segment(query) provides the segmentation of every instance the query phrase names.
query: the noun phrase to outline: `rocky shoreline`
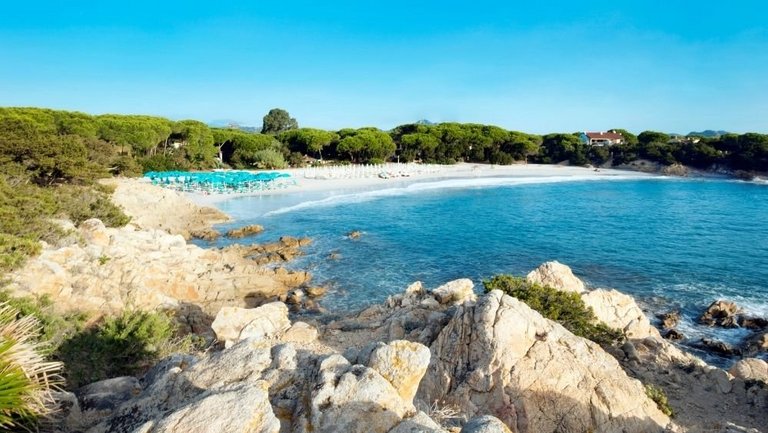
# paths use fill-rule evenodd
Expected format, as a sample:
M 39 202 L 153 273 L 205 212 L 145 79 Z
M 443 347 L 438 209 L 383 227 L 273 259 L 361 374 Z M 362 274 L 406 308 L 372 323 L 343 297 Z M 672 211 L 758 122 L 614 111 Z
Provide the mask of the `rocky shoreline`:
M 285 269 L 280 263 L 293 259 L 310 240 L 284 237 L 274 244 L 203 249 L 185 241 L 194 236 L 215 236 L 212 224 L 226 220 L 222 213 L 194 205 L 182 195 L 133 180 L 119 180 L 113 198 L 134 220 L 122 229 L 107 228 L 96 219 L 68 229 L 73 236 L 65 245 L 47 248 L 10 277 L 8 288 L 18 295 L 50 295 L 59 311 L 83 310 L 103 315 L 130 308 L 175 310 L 186 331 L 208 336 L 222 347 L 199 355 L 175 355 L 161 362 L 141 377 L 116 378 L 88 385 L 71 393 L 59 393 L 61 412 L 59 432 L 355 432 L 655 432 L 764 432 L 768 422 L 768 363 L 748 357 L 727 371 L 711 366 L 665 339 L 632 298 L 615 290 L 589 289 L 564 265 L 549 261 L 528 275 L 527 280 L 577 294 L 603 324 L 623 331 L 625 342 L 619 347 L 604 347 L 577 336 L 516 299 L 496 290 L 477 298 L 471 280 L 456 280 L 429 291 L 418 282 L 383 303 L 343 317 L 332 314 L 300 315 L 302 321 L 291 321 L 290 311 L 312 310 L 323 289 L 311 286 L 309 273 Z M 718 325 L 759 323 L 755 318 L 739 317 L 736 308 L 722 303 L 708 315 Z M 664 395 L 675 416 L 665 414 L 658 395 Z M 253 226 L 243 236 L 261 231 Z
M 70 403 L 62 431 L 107 432 L 178 432 L 201 431 L 255 432 L 547 432 L 754 432 L 768 424 L 768 386 L 754 375 L 765 373 L 765 362 L 748 361 L 728 372 L 710 366 L 663 339 L 631 298 L 613 290 L 586 290 L 564 265 L 548 262 L 527 278 L 576 292 L 591 303 L 600 321 L 626 331 L 627 343 L 612 351 L 575 335 L 515 299 L 496 290 L 477 298 L 470 280 L 458 280 L 429 291 L 417 282 L 382 305 L 374 305 L 355 315 L 328 322 L 321 317 L 311 323 L 290 321 L 286 304 L 274 301 L 254 309 L 223 308 L 212 324 L 219 340 L 226 342 L 226 349 L 199 356 L 174 356 L 160 363 L 140 379 L 125 377 L 99 383 L 60 397 Z M 670 419 L 647 394 L 650 384 L 664 391 L 676 415 Z

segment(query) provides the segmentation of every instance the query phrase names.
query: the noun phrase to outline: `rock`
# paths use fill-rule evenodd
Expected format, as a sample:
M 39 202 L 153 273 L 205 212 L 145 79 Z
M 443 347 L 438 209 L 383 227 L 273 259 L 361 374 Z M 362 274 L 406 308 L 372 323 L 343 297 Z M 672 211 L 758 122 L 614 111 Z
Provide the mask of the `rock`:
M 423 285 L 421 281 L 417 281 L 411 284 L 405 289 L 404 294 L 406 297 L 413 296 L 418 296 L 424 294 L 424 289 Z
M 190 236 L 193 238 L 198 239 L 209 241 L 214 241 L 220 237 L 220 233 L 218 231 L 211 228 L 202 228 L 190 232 Z
M 149 231 L 138 231 L 128 228 L 104 228 L 102 223 L 94 219 L 81 224 L 84 244 L 43 250 L 40 255 L 27 261 L 24 267 L 8 275 L 9 282 L 7 289 L 18 296 L 33 295 L 40 296 L 47 295 L 56 300 L 54 307 L 58 312 L 79 311 L 105 313 L 117 313 L 129 307 L 142 310 L 176 309 L 185 304 L 196 304 L 207 314 L 214 315 L 223 304 L 246 306 L 245 297 L 256 295 L 267 299 L 287 290 L 287 286 L 273 270 L 259 268 L 248 260 L 230 251 L 210 250 L 187 244 L 183 237 L 157 230 Z M 285 275 L 286 280 L 295 276 Z
M 341 259 L 342 255 L 338 252 L 332 252 L 328 255 L 328 259 L 331 260 L 337 260 Z
M 476 304 L 460 305 L 430 347 L 432 354 L 430 366 L 420 386 L 416 399 L 423 401 L 448 401 L 456 403 L 460 412 L 468 416 L 487 414 L 496 416 L 513 431 L 545 433 L 560 431 L 620 431 L 630 433 L 662 432 L 670 421 L 645 394 L 645 389 L 639 381 L 628 377 L 615 358 L 590 341 L 573 335 L 560 325 L 546 319 L 520 301 L 496 290 L 480 298 Z
M 762 330 L 768 328 L 768 320 L 758 317 L 740 316 L 738 319 L 739 326 L 745 328 L 753 330 Z
M 110 235 L 102 221 L 98 219 L 93 218 L 82 222 L 79 227 L 80 232 L 84 240 L 89 244 L 104 247 L 109 246 L 110 242 Z
M 526 278 L 530 282 L 552 287 L 561 290 L 569 292 L 584 293 L 586 292 L 585 284 L 573 274 L 572 270 L 567 266 L 555 261 L 551 261 L 543 264 L 533 271 L 528 274 Z
M 347 238 L 354 240 L 360 239 L 362 235 L 362 232 L 358 230 L 355 230 L 348 233 L 346 234 Z
M 404 401 L 394 387 L 375 370 L 361 365 L 352 365 L 340 355 L 331 355 L 320 362 L 318 369 L 310 385 L 312 390 L 309 408 L 296 410 L 308 413 L 308 426 L 302 430 L 314 432 L 387 433 L 409 414 L 416 412 L 412 404 Z
M 448 433 L 442 427 L 423 412 L 419 412 L 414 416 L 404 420 L 387 433 Z
M 621 329 L 628 338 L 637 339 L 645 338 L 650 336 L 660 338 L 658 330 L 654 327 L 632 297 L 614 290 L 598 289 L 582 294 L 582 299 L 586 305 L 592 308 L 598 320 L 612 328 Z
M 158 230 L 177 235 L 181 235 L 188 239 L 191 232 L 210 227 L 214 224 L 228 221 L 229 217 L 216 209 L 208 207 L 201 207 L 191 201 L 182 193 L 152 185 L 141 179 L 113 178 L 100 181 L 100 183 L 114 186 L 115 190 L 110 199 L 131 217 L 131 224 L 142 230 Z
M 730 393 L 733 387 L 731 380 L 734 378 L 727 372 L 723 370 L 718 368 L 713 367 L 708 370 L 707 378 L 714 383 L 719 391 L 724 394 Z
M 698 344 L 698 347 L 720 355 L 727 356 L 731 356 L 738 355 L 742 352 L 740 350 L 724 342 L 708 338 L 702 338 Z
M 681 319 L 681 314 L 678 310 L 660 314 L 657 316 L 660 320 L 662 329 L 669 330 L 675 328 Z
M 489 415 L 485 415 L 472 418 L 462 428 L 460 433 L 513 433 L 506 425 L 497 418 Z
M 737 319 L 736 315 L 740 310 L 736 304 L 732 302 L 723 300 L 718 300 L 711 304 L 700 318 L 700 322 L 709 326 L 718 326 L 730 328 L 738 327 Z
M 84 423 L 88 423 L 111 415 L 120 405 L 133 398 L 141 392 L 142 388 L 138 380 L 134 377 L 118 377 L 97 382 L 87 385 L 78 389 L 76 393 L 78 404 L 80 420 L 77 422 Z
M 305 294 L 303 290 L 299 289 L 295 289 L 288 292 L 286 298 L 285 303 L 291 305 L 296 305 L 301 304 L 304 298 Z
M 441 304 L 448 304 L 448 303 L 456 305 L 466 302 L 472 302 L 476 300 L 476 296 L 473 290 L 474 284 L 470 279 L 458 279 L 445 284 L 432 291 L 432 294 L 437 301 Z
M 263 226 L 256 224 L 252 224 L 254 225 L 249 225 L 235 229 L 229 230 L 226 234 L 227 237 L 232 238 L 241 238 L 253 235 L 258 234 L 264 231 Z
M 304 322 L 297 321 L 289 328 L 281 338 L 282 341 L 298 343 L 303 344 L 310 343 L 317 340 L 318 332 L 316 328 Z
M 305 289 L 305 292 L 309 297 L 314 298 L 320 297 L 326 293 L 328 289 L 327 287 L 319 286 L 312 286 Z
M 728 372 L 736 378 L 747 380 L 757 380 L 762 381 L 768 384 L 768 363 L 763 360 L 755 358 L 748 358 L 737 361 Z
M 666 175 L 673 176 L 684 176 L 682 177 L 688 176 L 689 172 L 687 167 L 679 163 L 674 163 L 661 169 L 661 173 Z
M 280 423 L 273 413 L 268 397 L 268 386 L 264 381 L 253 384 L 234 384 L 225 386 L 213 394 L 205 395 L 157 421 L 148 421 L 139 430 L 155 433 L 173 433 L 204 432 L 217 433 L 221 432 L 244 433 L 278 433 L 280 429 Z
M 218 340 L 224 342 L 227 347 L 235 342 L 248 338 L 263 339 L 277 338 L 290 328 L 291 324 L 288 318 L 288 308 L 281 302 L 274 302 L 252 309 L 248 309 L 233 307 L 223 307 L 213 320 L 212 327 Z
M 763 332 L 757 333 L 748 338 L 747 339 L 744 344 L 744 351 L 747 355 L 751 356 L 755 355 L 759 353 L 768 351 L 768 333 Z
M 377 371 L 393 385 L 403 400 L 407 402 L 412 402 L 422 378 L 429 364 L 430 358 L 430 352 L 428 348 L 420 344 L 402 340 L 396 340 L 372 351 L 367 365 Z
M 669 329 L 664 333 L 663 337 L 666 339 L 674 341 L 679 341 L 685 339 L 685 335 L 680 332 L 674 329 Z

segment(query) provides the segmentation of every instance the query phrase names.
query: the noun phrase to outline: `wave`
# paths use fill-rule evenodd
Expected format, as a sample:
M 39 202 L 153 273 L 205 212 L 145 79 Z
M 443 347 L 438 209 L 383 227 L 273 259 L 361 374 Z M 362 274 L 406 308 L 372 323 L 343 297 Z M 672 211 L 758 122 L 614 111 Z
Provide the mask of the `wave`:
M 557 176 L 535 177 L 487 177 L 452 179 L 436 181 L 412 183 L 406 186 L 365 191 L 336 195 L 317 200 L 313 200 L 267 212 L 262 216 L 273 216 L 312 208 L 325 207 L 331 207 L 340 205 L 365 202 L 390 197 L 409 195 L 438 190 L 505 187 L 522 185 L 590 181 L 602 181 L 662 179 L 666 177 L 650 177 L 643 175 L 625 175 L 599 176 L 585 175 L 583 176 Z

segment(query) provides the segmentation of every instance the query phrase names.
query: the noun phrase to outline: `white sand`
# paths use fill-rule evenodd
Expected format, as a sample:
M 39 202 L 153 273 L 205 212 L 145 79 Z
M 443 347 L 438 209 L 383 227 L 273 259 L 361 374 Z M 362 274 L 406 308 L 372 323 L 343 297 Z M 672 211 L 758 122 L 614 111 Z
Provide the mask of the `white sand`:
M 236 197 L 262 195 L 289 194 L 299 192 L 318 192 L 380 187 L 385 189 L 393 184 L 411 183 L 443 179 L 466 179 L 486 177 L 504 177 L 527 178 L 558 177 L 569 176 L 585 178 L 628 176 L 634 177 L 651 176 L 655 175 L 634 171 L 607 169 L 596 171 L 592 168 L 569 166 L 534 164 L 520 164 L 504 166 L 498 165 L 461 163 L 454 165 L 439 166 L 436 171 L 425 173 L 414 173 L 407 177 L 392 177 L 385 179 L 377 176 L 365 177 L 319 179 L 315 178 L 306 178 L 307 170 L 302 168 L 282 170 L 278 172 L 289 173 L 297 183 L 286 188 L 249 193 L 216 194 L 184 193 L 188 198 L 199 205 L 206 206 L 214 206 L 219 202 Z M 414 171 L 412 164 L 410 171 Z

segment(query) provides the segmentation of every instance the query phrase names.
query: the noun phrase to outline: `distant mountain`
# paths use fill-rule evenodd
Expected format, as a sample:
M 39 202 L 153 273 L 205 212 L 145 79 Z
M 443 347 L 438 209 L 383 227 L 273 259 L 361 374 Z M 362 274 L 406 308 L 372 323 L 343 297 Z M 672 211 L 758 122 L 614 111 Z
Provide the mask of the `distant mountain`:
M 694 136 L 710 138 L 716 138 L 729 133 L 726 131 L 720 130 L 716 131 L 712 130 L 704 130 L 706 131 L 698 132 L 691 132 L 687 135 L 690 136 Z
M 246 132 L 256 133 L 260 132 L 261 128 L 252 126 L 245 126 L 236 121 L 228 119 L 223 119 L 219 120 L 210 121 L 207 125 L 211 127 L 235 129 L 240 130 Z
M 426 119 L 422 119 L 415 122 L 414 123 L 414 124 L 419 125 L 425 125 L 429 126 L 431 125 L 435 125 L 437 124 Z

